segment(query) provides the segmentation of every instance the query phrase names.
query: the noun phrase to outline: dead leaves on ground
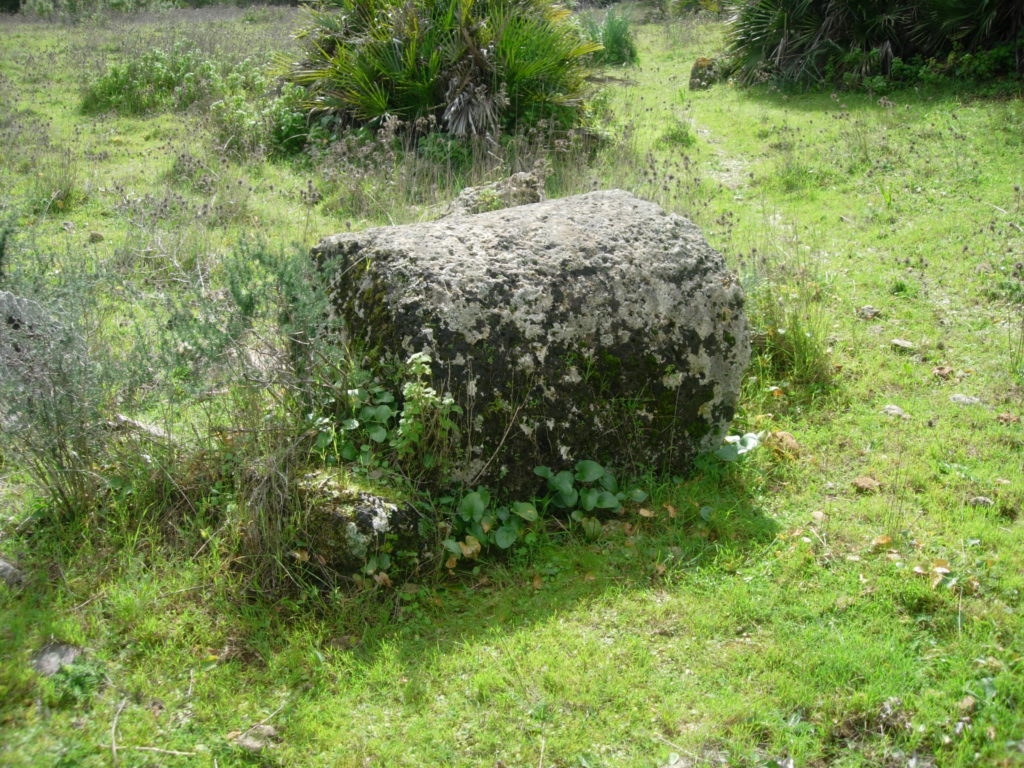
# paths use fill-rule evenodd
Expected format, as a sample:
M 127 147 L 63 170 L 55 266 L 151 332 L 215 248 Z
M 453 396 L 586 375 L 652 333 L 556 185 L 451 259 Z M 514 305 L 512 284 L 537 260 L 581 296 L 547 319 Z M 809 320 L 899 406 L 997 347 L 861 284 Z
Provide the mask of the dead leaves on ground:
M 882 483 L 870 476 L 858 476 L 851 482 L 856 492 L 862 494 L 870 494 L 877 493 L 881 488 Z

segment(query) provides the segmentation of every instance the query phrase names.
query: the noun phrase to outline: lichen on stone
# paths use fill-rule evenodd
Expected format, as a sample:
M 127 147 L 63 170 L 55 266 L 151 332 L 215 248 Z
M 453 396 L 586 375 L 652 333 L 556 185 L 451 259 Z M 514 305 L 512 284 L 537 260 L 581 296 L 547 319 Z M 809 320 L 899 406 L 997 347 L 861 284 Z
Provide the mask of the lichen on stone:
M 455 473 L 469 482 L 502 483 L 511 490 L 533 490 L 535 464 L 560 465 L 588 457 L 623 470 L 685 470 L 698 451 L 715 449 L 732 417 L 743 371 L 750 357 L 741 287 L 692 223 L 621 191 L 612 190 L 433 222 L 337 235 L 324 239 L 313 252 L 332 290 L 339 321 L 338 336 L 374 352 L 365 356 L 382 371 L 395 371 L 412 352 L 427 352 L 433 360 L 431 382 L 438 391 L 450 392 L 464 413 L 465 455 Z

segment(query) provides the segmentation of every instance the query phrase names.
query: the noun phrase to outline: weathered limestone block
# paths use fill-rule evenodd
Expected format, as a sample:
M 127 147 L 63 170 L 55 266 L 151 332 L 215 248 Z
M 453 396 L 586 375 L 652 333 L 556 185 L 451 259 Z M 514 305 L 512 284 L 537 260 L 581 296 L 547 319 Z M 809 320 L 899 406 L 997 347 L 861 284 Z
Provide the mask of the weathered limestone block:
M 545 196 L 543 180 L 528 172 L 518 172 L 504 179 L 477 187 L 468 187 L 462 190 L 446 211 L 445 216 L 476 214 L 516 206 L 545 201 Z
M 402 564 L 406 569 L 412 566 L 409 560 L 428 553 L 422 550 L 428 543 L 419 531 L 420 516 L 412 506 L 396 504 L 372 494 L 351 489 L 329 472 L 307 474 L 299 483 L 298 492 L 305 514 L 304 527 L 309 549 L 301 556 L 308 557 L 332 573 L 352 573 L 360 571 L 373 559 L 385 554 L 390 558 L 396 552 L 402 552 L 405 559 Z M 387 565 L 380 565 L 381 570 L 387 570 Z
M 342 340 L 382 372 L 393 371 L 413 353 L 425 351 L 433 358 L 433 387 L 452 393 L 463 412 L 464 455 L 459 464 L 460 479 L 517 492 L 535 492 L 534 466 L 564 467 L 579 459 L 593 459 L 621 471 L 643 470 L 686 471 L 696 453 L 717 447 L 732 417 L 750 349 L 741 288 L 694 224 L 620 190 L 611 190 L 415 225 L 379 228 L 325 238 L 313 252 L 330 287 Z

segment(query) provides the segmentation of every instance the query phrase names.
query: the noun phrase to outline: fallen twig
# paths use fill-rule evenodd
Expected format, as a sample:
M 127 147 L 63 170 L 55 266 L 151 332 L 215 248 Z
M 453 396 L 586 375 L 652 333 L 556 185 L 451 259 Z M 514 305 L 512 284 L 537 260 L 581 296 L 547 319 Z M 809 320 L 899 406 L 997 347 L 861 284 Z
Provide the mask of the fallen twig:
M 112 765 L 116 767 L 118 764 L 118 758 L 117 753 L 118 747 L 116 741 L 116 732 L 120 715 L 127 704 L 128 698 L 124 696 L 121 700 L 112 722 L 110 734 L 110 744 L 112 756 Z
M 130 749 L 138 751 L 143 751 L 169 755 L 184 756 L 193 756 L 198 753 L 191 751 L 184 751 L 172 750 L 146 746 L 132 746 L 130 747 L 124 747 L 124 749 Z

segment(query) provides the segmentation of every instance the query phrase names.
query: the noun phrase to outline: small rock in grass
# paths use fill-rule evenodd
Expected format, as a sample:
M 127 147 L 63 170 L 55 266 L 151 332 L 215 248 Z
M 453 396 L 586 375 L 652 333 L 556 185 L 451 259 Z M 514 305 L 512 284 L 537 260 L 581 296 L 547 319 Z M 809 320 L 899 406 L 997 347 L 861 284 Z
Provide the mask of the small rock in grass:
M 859 318 L 867 320 L 871 320 L 880 317 L 882 313 L 881 310 L 870 305 L 866 305 L 857 309 L 856 313 Z
M 895 418 L 910 419 L 910 417 L 903 409 L 896 405 L 892 404 L 888 404 L 881 409 L 882 414 Z
M 801 446 L 791 433 L 784 431 L 776 431 L 769 434 L 766 442 L 779 453 L 796 455 L 800 452 Z
M 721 75 L 718 64 L 715 60 L 707 57 L 699 57 L 695 61 L 691 69 L 689 84 L 689 89 L 694 91 L 708 89 L 720 79 Z
M 969 499 L 969 505 L 977 507 L 987 507 L 994 506 L 994 500 L 985 496 L 976 496 Z
M 93 243 L 97 243 L 101 242 L 105 239 L 103 234 L 97 231 L 94 231 L 89 234 L 88 238 L 88 242 Z
M 46 677 L 50 677 L 63 667 L 72 663 L 84 653 L 84 648 L 70 644 L 52 641 L 42 647 L 31 664 L 36 672 Z
M 255 726 L 235 738 L 234 741 L 237 745 L 250 752 L 258 753 L 267 748 L 273 747 L 279 739 L 279 735 L 277 729 L 273 726 L 264 724 Z
M 912 352 L 917 346 L 911 341 L 899 338 L 893 338 L 890 343 L 893 349 L 898 352 Z
M 11 563 L 0 557 L 0 581 L 3 581 L 9 588 L 14 589 L 22 585 L 24 576 L 23 572 Z
M 869 476 L 859 476 L 853 480 L 853 486 L 858 493 L 867 494 L 876 492 L 881 488 L 881 483 L 875 479 Z
M 978 404 L 981 402 L 978 397 L 961 394 L 955 394 L 950 397 L 951 402 L 961 405 L 973 405 Z
M 945 380 L 947 380 L 954 374 L 954 369 L 949 366 L 938 366 L 932 369 L 932 374 L 938 378 Z

